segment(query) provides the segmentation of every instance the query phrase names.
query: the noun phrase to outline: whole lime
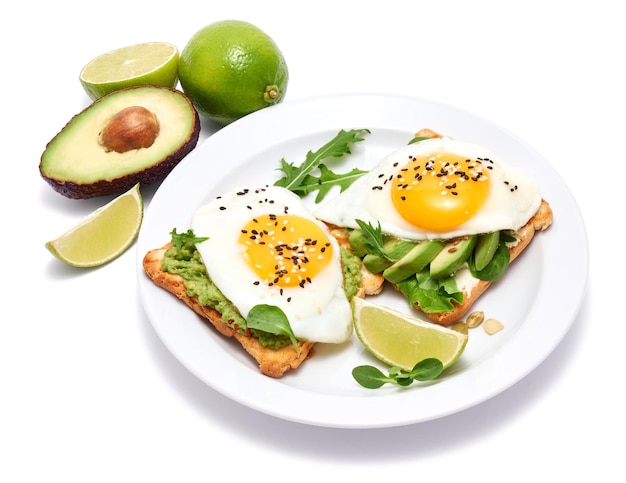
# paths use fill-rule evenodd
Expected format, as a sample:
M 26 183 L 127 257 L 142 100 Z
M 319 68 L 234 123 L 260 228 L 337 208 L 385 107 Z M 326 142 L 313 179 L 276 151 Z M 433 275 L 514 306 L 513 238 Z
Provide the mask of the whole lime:
M 181 52 L 178 69 L 178 76 L 182 88 L 200 114 L 220 124 L 225 125 L 255 111 L 281 102 L 285 95 L 288 83 L 288 68 L 283 55 L 273 40 L 263 31 L 250 23 L 238 20 L 223 20 L 205 26 L 194 34 Z

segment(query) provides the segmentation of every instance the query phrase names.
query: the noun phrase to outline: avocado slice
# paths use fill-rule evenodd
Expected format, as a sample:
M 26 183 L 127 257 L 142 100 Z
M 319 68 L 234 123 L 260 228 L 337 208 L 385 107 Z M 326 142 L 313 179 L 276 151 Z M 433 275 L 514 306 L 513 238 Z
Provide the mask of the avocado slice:
M 455 273 L 467 260 L 472 253 L 477 241 L 477 236 L 473 235 L 468 237 L 456 238 L 447 242 L 443 248 L 435 258 L 430 262 L 430 274 L 433 279 L 443 279 Z
M 474 263 L 476 270 L 480 271 L 487 266 L 492 259 L 499 245 L 500 239 L 500 234 L 499 230 L 494 232 L 479 235 L 474 251 Z
M 367 253 L 367 241 L 366 237 L 362 231 L 363 230 L 355 229 L 349 233 L 348 239 L 351 249 L 354 255 L 358 256 L 359 258 L 363 258 Z
M 383 271 L 383 277 L 391 283 L 397 283 L 422 270 L 440 253 L 446 243 L 441 240 L 425 240 L 416 245 L 404 256 Z
M 379 273 L 381 272 L 405 255 L 415 246 L 416 242 L 404 239 L 396 238 L 391 238 L 383 243 L 383 249 L 386 256 L 384 258 L 382 255 L 369 253 L 363 258 L 363 264 L 367 270 L 373 273 Z
M 47 145 L 41 157 L 39 168 L 41 176 L 56 191 L 69 198 L 82 199 L 122 193 L 138 183 L 147 184 L 161 181 L 197 144 L 200 131 L 199 115 L 188 98 L 182 92 L 171 88 L 155 86 L 138 86 L 118 90 L 97 100 L 70 120 L 65 126 Z

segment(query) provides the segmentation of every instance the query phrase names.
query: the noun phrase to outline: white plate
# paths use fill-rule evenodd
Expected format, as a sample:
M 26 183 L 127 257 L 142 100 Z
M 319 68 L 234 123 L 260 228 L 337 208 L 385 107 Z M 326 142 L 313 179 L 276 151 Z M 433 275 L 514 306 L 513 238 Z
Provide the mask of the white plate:
M 139 292 L 147 315 L 159 337 L 181 363 L 206 384 L 235 401 L 262 412 L 288 420 L 319 426 L 354 428 L 390 427 L 426 421 L 452 414 L 489 399 L 519 381 L 540 364 L 560 342 L 575 319 L 587 280 L 588 254 L 586 231 L 576 203 L 559 175 L 536 151 L 507 131 L 466 111 L 426 100 L 396 96 L 355 94 L 323 97 L 285 103 L 254 113 L 218 131 L 184 159 L 162 183 L 147 208 L 137 246 Z M 386 154 L 407 143 L 414 132 L 425 126 L 456 138 L 486 146 L 539 182 L 543 196 L 552 205 L 555 221 L 548 231 L 538 234 L 529 248 L 510 268 L 505 277 L 490 288 L 474 307 L 503 322 L 505 330 L 488 337 L 481 328 L 472 330 L 466 350 L 459 361 L 444 376 L 433 382 L 402 388 L 388 385 L 373 391 L 361 387 L 351 377 L 352 368 L 362 363 L 382 366 L 370 357 L 355 337 L 339 347 L 318 344 L 315 356 L 279 380 L 261 375 L 252 359 L 234 342 L 219 335 L 177 299 L 156 286 L 144 275 L 140 260 L 147 251 L 169 242 L 171 229 L 187 230 L 193 210 L 225 189 L 249 183 L 270 184 L 281 174 L 276 171 L 281 158 L 299 165 L 307 151 L 317 149 L 342 129 L 368 128 L 371 132 L 364 141 L 354 145 L 353 154 L 339 161 L 338 172 L 355 165 L 368 169 Z M 402 300 L 387 292 L 379 297 L 379 302 L 402 308 Z

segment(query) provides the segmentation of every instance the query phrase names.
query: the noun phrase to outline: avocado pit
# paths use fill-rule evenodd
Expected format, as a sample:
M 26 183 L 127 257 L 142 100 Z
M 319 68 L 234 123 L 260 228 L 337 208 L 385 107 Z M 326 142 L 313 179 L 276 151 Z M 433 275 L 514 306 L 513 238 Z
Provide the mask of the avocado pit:
M 160 129 L 158 118 L 154 113 L 142 106 L 129 106 L 116 113 L 108 122 L 100 134 L 99 142 L 107 152 L 114 151 L 118 153 L 123 153 L 135 149 L 148 148 L 152 146 L 159 133 Z

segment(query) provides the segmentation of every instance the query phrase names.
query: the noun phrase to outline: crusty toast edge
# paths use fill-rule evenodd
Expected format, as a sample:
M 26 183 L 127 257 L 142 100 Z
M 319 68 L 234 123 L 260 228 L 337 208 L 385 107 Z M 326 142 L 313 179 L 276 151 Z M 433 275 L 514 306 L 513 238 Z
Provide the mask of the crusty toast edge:
M 223 336 L 235 338 L 241 345 L 245 351 L 255 359 L 262 374 L 275 378 L 280 378 L 288 371 L 297 368 L 314 353 L 314 342 L 304 341 L 299 343 L 299 354 L 294 346 L 290 345 L 279 349 L 273 349 L 262 346 L 256 338 L 241 333 L 235 330 L 222 321 L 221 314 L 212 308 L 199 304 L 197 296 L 188 296 L 183 277 L 162 270 L 162 265 L 165 253 L 171 246 L 171 242 L 161 247 L 150 250 L 145 254 L 142 262 L 144 270 L 148 277 L 157 285 L 175 296 L 219 331 Z
M 514 233 L 519 242 L 509 248 L 510 258 L 511 263 L 528 247 L 536 232 L 545 230 L 552 224 L 553 218 L 553 213 L 548 201 L 542 200 L 540 207 L 536 213 L 525 225 Z M 464 294 L 463 304 L 454 303 L 455 308 L 452 311 L 440 313 L 427 313 L 425 314 L 429 319 L 438 324 L 446 326 L 450 325 L 462 319 L 477 300 L 490 286 L 492 282 L 485 281 L 481 280 L 474 286 L 469 294 Z M 415 307 L 420 311 L 420 308 L 416 303 Z

